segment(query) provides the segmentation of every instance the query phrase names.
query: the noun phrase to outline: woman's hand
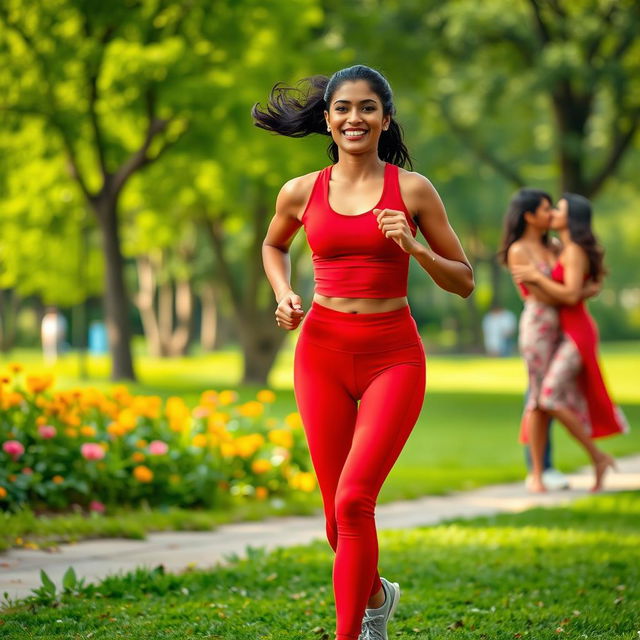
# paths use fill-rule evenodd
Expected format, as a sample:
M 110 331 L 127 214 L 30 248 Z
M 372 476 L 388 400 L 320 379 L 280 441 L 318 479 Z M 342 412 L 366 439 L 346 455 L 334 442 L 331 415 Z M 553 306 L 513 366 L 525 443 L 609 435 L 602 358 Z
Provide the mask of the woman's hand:
M 533 264 L 529 263 L 530 264 L 515 264 L 511 266 L 511 271 L 514 281 L 519 284 L 524 283 L 536 283 L 540 278 L 542 274 Z
M 289 330 L 293 330 L 298 327 L 304 314 L 301 304 L 301 298 L 290 289 L 283 295 L 279 301 L 275 312 L 276 322 L 281 329 Z
M 404 212 L 396 210 L 386 209 L 373 209 L 373 213 L 376 215 L 379 228 L 385 237 L 393 239 L 404 251 L 411 254 L 415 249 L 417 242 L 412 234 Z

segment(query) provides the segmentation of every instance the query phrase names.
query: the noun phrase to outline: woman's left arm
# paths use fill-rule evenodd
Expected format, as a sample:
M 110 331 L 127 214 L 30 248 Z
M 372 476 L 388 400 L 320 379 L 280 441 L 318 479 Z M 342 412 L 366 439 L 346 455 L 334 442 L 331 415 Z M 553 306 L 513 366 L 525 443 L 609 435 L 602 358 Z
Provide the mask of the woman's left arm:
M 404 250 L 415 258 L 436 284 L 445 290 L 459 295 L 465 298 L 471 294 L 475 286 L 472 268 L 456 235 L 449 223 L 444 206 L 435 188 L 424 176 L 410 171 L 402 174 L 402 195 L 409 211 L 415 211 L 418 226 L 430 247 L 426 247 L 413 237 L 404 212 L 389 210 L 374 210 L 378 218 L 379 227 L 386 237 L 393 238 Z
M 575 305 L 585 297 L 584 277 L 588 263 L 586 253 L 577 245 L 570 243 L 562 253 L 562 262 L 564 269 L 564 282 L 558 282 L 545 275 L 534 266 L 516 266 L 513 271 L 514 279 L 520 283 L 530 283 L 535 284 L 545 292 L 560 303 L 567 305 Z

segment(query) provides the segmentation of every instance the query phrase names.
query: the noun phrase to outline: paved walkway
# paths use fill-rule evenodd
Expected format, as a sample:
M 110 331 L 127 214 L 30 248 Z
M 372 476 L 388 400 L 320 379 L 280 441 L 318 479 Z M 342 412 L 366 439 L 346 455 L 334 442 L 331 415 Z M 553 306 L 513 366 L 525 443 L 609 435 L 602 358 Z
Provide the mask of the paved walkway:
M 165 532 L 149 534 L 146 540 L 111 539 L 91 540 L 62 546 L 52 551 L 15 549 L 0 555 L 0 601 L 6 591 L 11 598 L 28 596 L 32 588 L 40 586 L 39 569 L 44 569 L 58 587 L 67 568 L 73 566 L 77 575 L 90 582 L 113 573 L 130 571 L 140 566 L 154 567 L 162 563 L 168 571 L 179 571 L 189 567 L 207 568 L 224 563 L 226 554 L 244 555 L 247 546 L 272 548 L 307 543 L 316 538 L 325 538 L 323 516 L 274 517 L 260 522 L 249 522 L 224 525 L 212 532 Z M 429 497 L 380 505 L 375 509 L 378 529 L 395 529 L 434 524 L 457 517 L 468 518 L 505 512 L 519 512 L 535 506 L 549 506 L 563 504 L 588 494 L 592 479 L 590 467 L 570 476 L 571 490 L 532 495 L 525 491 L 522 483 L 491 486 L 441 497 Z M 618 472 L 608 474 L 606 481 L 607 491 L 640 490 L 640 455 L 618 459 Z

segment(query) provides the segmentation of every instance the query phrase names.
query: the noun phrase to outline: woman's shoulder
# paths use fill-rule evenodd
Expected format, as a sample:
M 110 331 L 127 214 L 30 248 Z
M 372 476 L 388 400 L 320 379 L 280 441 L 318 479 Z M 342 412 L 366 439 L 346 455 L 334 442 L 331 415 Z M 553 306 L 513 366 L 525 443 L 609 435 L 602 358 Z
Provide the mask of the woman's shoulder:
M 308 199 L 315 182 L 322 170 L 318 170 L 299 176 L 295 177 L 285 182 L 280 191 L 280 195 L 285 197 L 287 201 L 295 202 Z
M 284 183 L 280 190 L 277 200 L 277 209 L 299 219 L 301 214 L 310 198 L 315 182 L 322 170 L 317 170 L 291 179 Z
M 417 172 L 407 170 L 401 167 L 398 167 L 398 179 L 403 192 L 407 192 L 409 194 L 424 193 L 435 193 L 435 188 L 429 179 Z

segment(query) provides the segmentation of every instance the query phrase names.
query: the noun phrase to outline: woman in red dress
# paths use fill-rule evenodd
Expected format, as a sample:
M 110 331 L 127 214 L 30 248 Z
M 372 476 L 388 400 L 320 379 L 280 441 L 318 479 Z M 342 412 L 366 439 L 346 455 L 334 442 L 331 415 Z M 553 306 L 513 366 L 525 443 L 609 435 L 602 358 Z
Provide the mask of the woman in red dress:
M 623 415 L 613 404 L 607 391 L 597 360 L 598 331 L 582 300 L 584 283 L 588 280 L 599 282 L 604 276 L 603 253 L 591 229 L 592 207 L 586 198 L 573 194 L 564 194 L 552 216 L 551 229 L 558 231 L 563 247 L 557 262 L 550 275 L 546 275 L 533 264 L 514 265 L 512 273 L 516 282 L 534 284 L 550 296 L 562 303 L 559 314 L 562 337 L 543 379 L 539 406 L 551 416 L 558 419 L 587 451 L 594 466 L 595 481 L 592 491 L 600 491 L 607 468 L 614 467 L 614 459 L 595 446 L 594 439 L 627 431 L 627 426 Z M 533 467 L 532 491 L 546 491 L 542 479 L 542 460 L 548 432 L 535 421 L 531 421 L 529 427 Z M 576 409 L 575 398 L 582 402 Z

